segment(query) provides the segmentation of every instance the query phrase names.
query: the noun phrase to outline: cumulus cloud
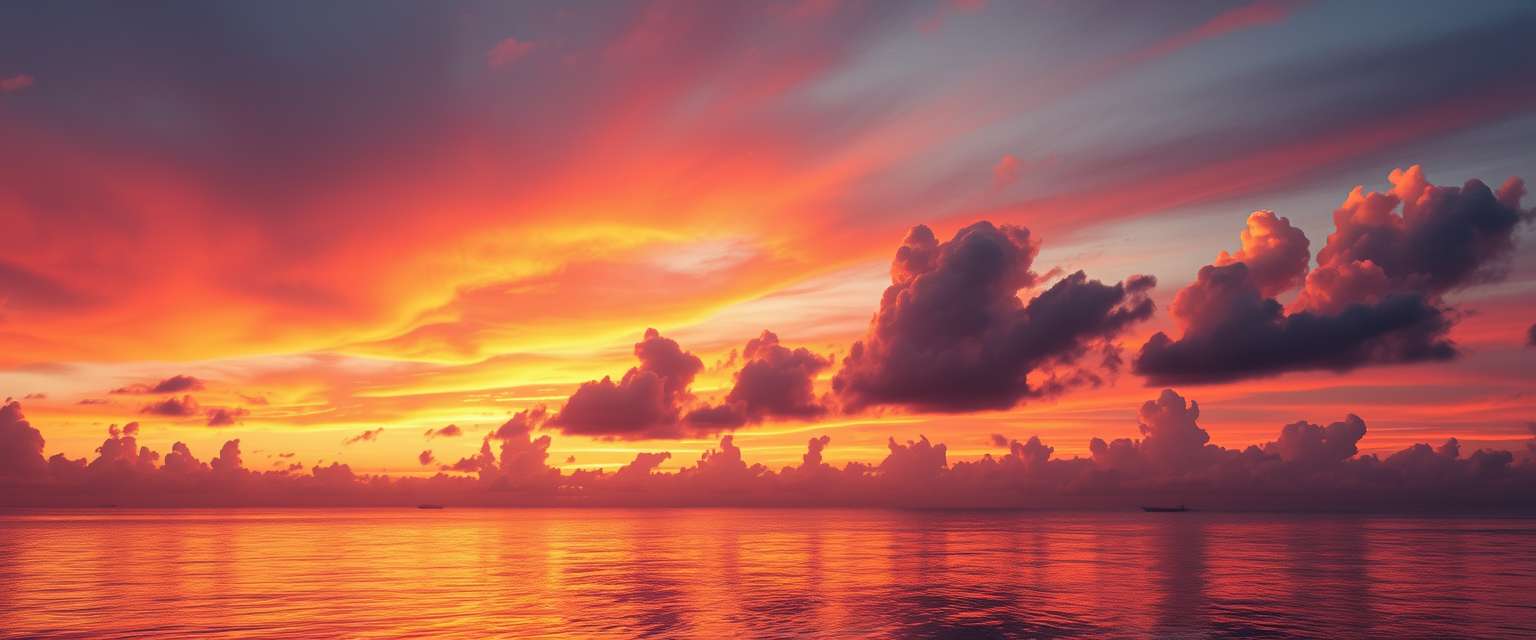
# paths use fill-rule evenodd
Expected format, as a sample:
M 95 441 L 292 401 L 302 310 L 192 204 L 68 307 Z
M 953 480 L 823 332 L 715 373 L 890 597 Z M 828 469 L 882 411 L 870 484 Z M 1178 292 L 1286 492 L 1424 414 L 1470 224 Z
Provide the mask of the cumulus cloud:
M 144 406 L 139 412 L 143 414 L 150 414 L 171 417 L 188 417 L 200 414 L 200 407 L 194 398 L 189 395 L 185 395 L 180 398 L 172 397 Z
M 435 458 L 431 450 L 423 450 L 418 456 L 418 460 L 421 465 L 426 466 L 433 464 L 435 462 Z
M 1039 248 L 1024 227 L 978 222 L 959 231 L 951 241 L 941 243 L 925 225 L 912 228 L 891 265 L 891 279 L 865 337 L 854 343 L 833 380 L 833 389 L 845 410 L 854 411 L 880 405 L 949 412 L 1010 408 L 1027 397 L 1049 393 L 1093 378 L 1086 376 L 1048 377 L 1045 384 L 1032 385 L 1027 376 L 1041 368 L 1072 367 L 1096 345 L 1107 345 L 1127 327 L 1150 316 L 1154 308 L 1147 294 L 1156 280 L 1140 275 L 1121 283 L 1108 286 L 1076 271 L 1024 303 L 1018 293 L 1039 283 L 1040 278 L 1031 269 Z
M 1334 214 L 1335 230 L 1318 255 L 1318 267 L 1305 274 L 1306 238 L 1285 219 L 1264 211 L 1251 215 L 1240 252 L 1220 255 L 1214 264 L 1201 268 L 1196 281 L 1177 294 L 1171 311 L 1184 327 L 1178 341 L 1161 332 L 1144 343 L 1134 368 L 1153 384 L 1223 382 L 1304 370 L 1344 371 L 1365 365 L 1447 360 L 1458 354 L 1448 334 L 1458 315 L 1442 296 L 1449 291 L 1500 278 L 1504 261 L 1513 249 L 1515 227 L 1532 215 L 1518 207 L 1524 188 L 1518 180 L 1509 181 L 1496 193 L 1475 179 L 1458 188 L 1429 185 L 1418 167 L 1391 173 L 1392 192 L 1366 194 L 1358 186 Z M 1288 311 L 1274 296 L 1301 286 L 1293 308 Z
M 40 431 L 32 427 L 23 414 L 20 402 L 8 401 L 0 410 L 0 478 L 26 479 L 38 477 L 46 468 L 43 453 L 45 443 Z
M 249 411 L 243 408 L 228 408 L 218 407 L 209 409 L 206 413 L 208 419 L 207 426 L 229 426 L 234 424 L 244 417 L 249 415 Z
M 450 424 L 444 427 L 436 429 L 427 429 L 424 434 L 426 438 L 445 437 L 460 437 L 463 433 L 461 428 L 455 424 Z
M 801 347 L 792 350 L 781 345 L 777 334 L 764 330 L 760 336 L 749 341 L 742 352 L 743 366 L 736 374 L 733 387 L 721 404 L 697 408 L 687 414 L 685 421 L 697 426 L 733 428 L 770 418 L 809 419 L 819 417 L 827 412 L 826 404 L 816 397 L 813 388 L 816 375 L 831 364 L 831 360 Z
M 143 383 L 136 384 L 114 389 L 109 393 L 118 394 L 152 394 L 175 393 L 205 389 L 205 383 L 201 380 L 191 376 L 177 375 L 162 380 L 152 385 Z
M 703 368 L 702 360 L 685 351 L 674 341 L 663 337 L 654 329 L 647 329 L 641 342 L 635 344 L 634 353 L 641 365 L 631 368 L 616 384 L 610 377 L 583 383 L 549 423 L 567 434 L 626 439 L 682 436 L 679 418 L 683 408 L 693 397 L 688 387 Z
M 363 442 L 375 442 L 385 429 L 383 428 L 377 428 L 370 430 L 366 430 L 354 436 L 346 438 L 343 442 L 344 446 Z

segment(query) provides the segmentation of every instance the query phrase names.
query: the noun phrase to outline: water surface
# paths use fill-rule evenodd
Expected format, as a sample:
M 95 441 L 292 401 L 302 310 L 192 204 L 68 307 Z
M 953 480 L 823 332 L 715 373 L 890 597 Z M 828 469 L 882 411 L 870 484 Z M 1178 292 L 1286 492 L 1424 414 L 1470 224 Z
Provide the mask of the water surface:
M 783 510 L 138 510 L 103 510 L 0 512 L 0 637 L 121 638 L 151 635 L 260 638 L 377 637 L 979 637 L 1515 637 L 1536 635 L 1536 518 L 1433 518 L 1291 515 Z

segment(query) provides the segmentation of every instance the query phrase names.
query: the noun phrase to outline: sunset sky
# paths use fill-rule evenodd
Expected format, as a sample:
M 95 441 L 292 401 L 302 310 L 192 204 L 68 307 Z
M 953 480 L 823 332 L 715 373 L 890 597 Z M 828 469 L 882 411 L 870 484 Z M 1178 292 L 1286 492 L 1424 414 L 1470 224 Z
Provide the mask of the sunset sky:
M 205 458 L 236 437 L 253 471 L 343 461 L 358 473 L 426 476 L 474 452 L 517 411 L 546 408 L 549 462 L 565 470 L 619 468 L 643 452 L 671 451 L 663 470 L 690 464 L 731 431 L 750 463 L 798 465 L 812 436 L 831 435 L 827 462 L 880 462 L 890 437 L 946 443 L 950 460 L 972 460 L 1037 434 L 1061 457 L 1088 456 L 1090 438 L 1138 438 L 1138 408 L 1168 387 L 1194 401 L 1212 443 L 1234 448 L 1270 441 L 1285 423 L 1365 419 L 1361 451 L 1385 453 L 1454 436 L 1466 447 L 1525 451 L 1536 427 L 1536 228 L 1518 180 L 1536 176 L 1536 4 L 1377 2 L 1076 2 L 784 0 L 755 3 L 252 2 L 101 5 L 89 13 L 54 1 L 0 3 L 0 396 L 17 399 L 53 454 L 92 458 L 110 426 L 138 422 L 138 441 L 161 452 L 182 441 Z M 1430 315 L 1308 358 L 1275 334 L 1237 332 L 1250 308 L 1228 302 L 1218 271 L 1245 262 L 1254 299 L 1324 323 L 1411 308 Z M 912 356 L 920 331 L 964 332 L 967 300 L 1004 308 L 1022 303 L 1028 318 L 950 342 L 964 356 Z M 1398 214 L 1406 249 L 1380 248 L 1349 230 Z M 664 415 L 643 425 L 628 404 L 651 379 Z M 756 362 L 782 393 L 757 405 L 742 382 Z M 1074 311 L 1105 295 L 1094 325 L 1045 308 L 1055 290 Z M 1257 342 L 1278 345 L 1264 363 L 1222 349 Z M 1442 213 L 1479 229 L 1467 239 L 1436 225 Z M 964 279 L 1005 262 L 997 282 Z M 1073 335 L 1047 344 L 1041 325 Z

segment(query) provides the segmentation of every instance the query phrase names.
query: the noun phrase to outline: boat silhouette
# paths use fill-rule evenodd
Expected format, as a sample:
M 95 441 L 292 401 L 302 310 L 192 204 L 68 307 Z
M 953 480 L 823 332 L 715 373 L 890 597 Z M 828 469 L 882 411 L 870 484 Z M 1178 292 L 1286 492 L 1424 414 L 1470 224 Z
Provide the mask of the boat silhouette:
M 1181 504 L 1180 505 L 1173 507 L 1142 506 L 1141 509 L 1146 512 L 1159 513 L 1186 512 L 1190 510 L 1185 506 Z

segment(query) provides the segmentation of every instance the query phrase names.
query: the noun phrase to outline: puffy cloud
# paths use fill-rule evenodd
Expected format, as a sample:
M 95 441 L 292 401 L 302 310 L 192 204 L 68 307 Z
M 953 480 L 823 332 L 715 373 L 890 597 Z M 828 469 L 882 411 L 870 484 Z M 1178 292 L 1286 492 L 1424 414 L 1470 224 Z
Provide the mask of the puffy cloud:
M 343 442 L 344 446 L 362 442 L 372 442 L 377 440 L 384 430 L 382 427 L 370 430 L 366 430 L 354 436 L 346 438 Z
M 191 376 L 177 375 L 162 380 L 153 385 L 141 383 L 114 389 L 109 393 L 118 394 L 150 394 L 177 393 L 205 389 L 205 383 L 201 380 Z
M 423 450 L 418 456 L 418 460 L 421 465 L 425 466 L 433 464 L 435 462 L 435 458 L 431 450 Z
M 1392 173 L 1393 191 L 1367 194 L 1357 187 L 1334 215 L 1336 229 L 1318 255 L 1318 268 L 1307 274 L 1293 309 L 1288 312 L 1274 296 L 1296 287 L 1305 262 L 1305 238 L 1283 218 L 1255 213 L 1243 235 L 1243 249 L 1234 254 L 1222 253 L 1214 264 L 1201 268 L 1196 281 L 1178 293 L 1171 309 L 1185 329 L 1178 341 L 1160 332 L 1143 345 L 1134 369 L 1155 384 L 1179 382 L 1223 382 L 1304 370 L 1344 371 L 1365 365 L 1447 360 L 1458 354 L 1448 335 L 1457 315 L 1441 296 L 1448 291 L 1497 278 L 1514 242 L 1514 228 L 1531 214 L 1518 208 L 1524 186 L 1512 179 L 1496 194 L 1476 179 L 1459 188 L 1429 185 L 1418 167 Z
M 250 414 L 249 411 L 243 408 L 225 408 L 220 407 L 209 409 L 206 414 L 208 418 L 207 426 L 227 426 L 235 424 L 240 419 Z
M 1200 412 L 1197 402 L 1188 401 L 1171 389 L 1165 389 L 1156 400 L 1145 402 L 1139 411 L 1141 440 L 1119 439 L 1107 443 L 1096 437 L 1089 443 L 1094 464 L 1107 469 L 1134 469 L 1143 464 L 1164 470 L 1186 469 L 1198 465 L 1207 455 L 1208 433 L 1196 423 Z
M 1404 293 L 1433 296 L 1470 285 L 1501 279 L 1507 257 L 1514 249 L 1516 226 L 1531 215 L 1518 206 L 1525 191 L 1523 182 L 1512 177 L 1496 193 L 1479 180 L 1468 180 L 1461 188 L 1430 185 L 1420 167 L 1416 165 L 1406 170 L 1395 170 L 1388 176 L 1393 187 L 1388 193 L 1367 193 L 1357 186 L 1333 215 L 1335 230 L 1318 254 L 1318 267 L 1309 276 L 1298 307 L 1329 313 L 1350 304 L 1372 303 L 1390 295 Z
M 691 353 L 682 350 L 675 341 L 663 337 L 654 329 L 647 329 L 641 342 L 635 345 L 634 352 L 641 365 L 631 368 L 617 384 L 608 377 L 582 384 L 549 423 L 567 434 L 627 439 L 683 436 L 679 419 L 683 406 L 693 398 L 688 387 L 703 368 L 703 362 Z
M 1249 216 L 1246 228 L 1240 233 L 1241 249 L 1234 253 L 1220 252 L 1214 264 L 1220 266 L 1236 263 L 1245 263 L 1250 277 L 1262 296 L 1273 297 L 1300 285 L 1306 276 L 1310 258 L 1309 241 L 1300 229 L 1292 226 L 1287 218 L 1279 217 L 1271 211 L 1256 211 Z
M 457 437 L 461 436 L 463 432 L 461 428 L 455 424 L 450 424 L 444 427 L 436 429 L 427 429 L 424 434 L 426 438 L 445 437 Z
M 143 414 L 150 414 L 171 417 L 188 417 L 200 414 L 200 407 L 194 398 L 189 395 L 185 395 L 180 398 L 171 397 L 145 406 L 139 412 Z
M 20 402 L 8 401 L 0 410 L 0 478 L 11 479 L 24 479 L 39 477 L 47 468 L 43 453 L 45 442 L 39 430 L 32 427 L 23 414 Z
M 847 411 L 882 405 L 934 411 L 963 411 L 1010 408 L 1026 397 L 1059 390 L 1073 379 L 1048 379 L 1047 385 L 1031 386 L 1027 376 L 1041 367 L 1072 366 L 1096 343 L 1106 344 L 1127 327 L 1150 316 L 1154 307 L 1146 294 L 1156 281 L 1140 275 L 1114 286 L 1088 280 L 1082 272 L 1072 273 L 1025 303 L 1018 298 L 1019 291 L 1037 285 L 1040 278 L 1030 269 L 1039 248 L 1024 227 L 978 222 L 959 231 L 951 241 L 940 243 L 926 226 L 914 226 L 898 250 L 891 268 L 892 285 L 886 290 L 865 337 L 853 345 L 833 381 L 833 389 Z
M 816 375 L 831 364 L 830 360 L 801 347 L 793 350 L 780 345 L 777 335 L 765 329 L 760 337 L 750 340 L 742 352 L 744 364 L 736 374 L 734 385 L 722 404 L 702 407 L 688 413 L 685 422 L 705 428 L 714 427 L 732 428 L 772 418 L 811 419 L 827 412 L 826 405 L 814 396 L 813 386 Z
M 1314 464 L 1332 464 L 1351 458 L 1358 453 L 1357 444 L 1366 432 L 1366 425 L 1360 417 L 1350 414 L 1343 421 L 1331 423 L 1326 427 L 1302 421 L 1286 425 L 1276 441 L 1266 445 L 1265 451 L 1277 455 L 1286 462 Z
M 636 458 L 615 472 L 615 479 L 619 481 L 640 479 L 651 476 L 663 463 L 671 458 L 670 452 L 641 452 L 636 454 Z

